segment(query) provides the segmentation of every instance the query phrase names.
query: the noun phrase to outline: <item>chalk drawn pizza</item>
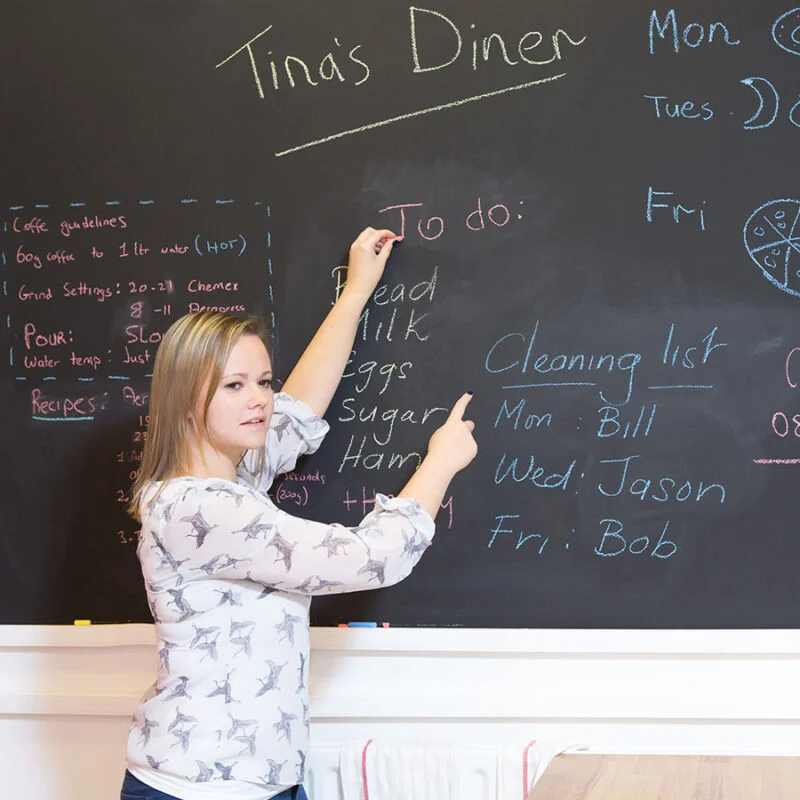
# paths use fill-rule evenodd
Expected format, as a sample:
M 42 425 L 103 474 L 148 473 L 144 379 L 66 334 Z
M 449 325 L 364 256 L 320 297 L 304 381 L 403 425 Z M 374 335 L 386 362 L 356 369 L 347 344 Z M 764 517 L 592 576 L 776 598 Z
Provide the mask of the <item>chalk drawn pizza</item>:
M 800 231 L 798 227 L 800 220 L 800 200 L 788 199 L 770 201 L 758 208 L 746 222 L 744 230 L 744 243 L 750 257 L 759 266 L 766 278 L 783 291 L 791 295 L 800 296 Z

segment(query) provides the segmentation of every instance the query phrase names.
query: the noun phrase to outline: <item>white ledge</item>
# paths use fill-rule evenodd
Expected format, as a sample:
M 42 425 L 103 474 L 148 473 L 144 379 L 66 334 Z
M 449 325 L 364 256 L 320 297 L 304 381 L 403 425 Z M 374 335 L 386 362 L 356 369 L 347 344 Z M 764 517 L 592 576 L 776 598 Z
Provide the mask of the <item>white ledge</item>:
M 141 697 L 141 693 L 135 694 L 120 694 L 94 695 L 82 693 L 68 694 L 8 694 L 0 695 L 0 716 L 109 716 L 130 718 Z
M 576 721 L 630 722 L 636 721 L 703 724 L 711 722 L 738 723 L 800 724 L 800 703 L 787 703 L 777 698 L 771 701 L 739 700 L 732 694 L 700 699 L 694 696 L 653 699 L 634 708 L 624 695 L 604 697 L 539 693 L 531 696 L 429 697 L 396 697 L 355 696 L 334 698 L 314 696 L 310 698 L 311 718 L 317 722 L 375 720 L 386 722 L 410 720 L 440 723 L 448 720 L 497 722 L 557 720 L 561 722 Z M 140 699 L 140 693 L 93 694 L 88 693 L 0 693 L 0 716 L 110 716 L 130 718 Z
M 674 655 L 699 656 L 800 656 L 800 630 L 707 630 L 523 629 L 409 628 L 311 628 L 312 650 L 327 651 L 415 653 L 422 655 L 465 653 L 488 655 L 543 655 L 562 654 L 642 656 Z M 27 648 L 75 648 L 153 646 L 155 640 L 153 626 L 144 624 L 123 624 L 117 625 L 61 626 L 0 626 L 0 650 Z

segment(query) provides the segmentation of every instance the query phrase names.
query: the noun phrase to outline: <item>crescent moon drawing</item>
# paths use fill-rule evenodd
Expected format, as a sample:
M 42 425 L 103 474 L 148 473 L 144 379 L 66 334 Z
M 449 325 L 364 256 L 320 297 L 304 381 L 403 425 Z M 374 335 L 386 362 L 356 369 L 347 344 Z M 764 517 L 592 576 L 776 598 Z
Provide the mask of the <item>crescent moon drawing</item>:
M 798 100 L 791 109 L 789 113 L 789 119 L 792 124 L 800 128 L 800 100 Z
M 796 8 L 785 13 L 777 19 L 773 26 L 772 33 L 773 38 L 777 45 L 789 53 L 800 55 L 800 8 Z
M 778 92 L 770 81 L 762 77 L 750 77 L 739 81 L 744 85 L 748 86 L 757 94 L 759 101 L 758 109 L 744 124 L 745 130 L 753 130 L 766 128 L 773 124 L 777 117 L 779 109 L 780 99 Z

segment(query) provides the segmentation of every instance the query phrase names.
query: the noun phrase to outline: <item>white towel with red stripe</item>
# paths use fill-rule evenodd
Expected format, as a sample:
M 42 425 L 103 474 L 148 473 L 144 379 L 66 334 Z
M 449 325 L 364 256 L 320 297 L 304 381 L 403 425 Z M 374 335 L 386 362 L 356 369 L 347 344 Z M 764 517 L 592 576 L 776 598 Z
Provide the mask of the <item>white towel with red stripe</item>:
M 570 746 L 548 741 L 513 742 L 496 748 L 438 744 L 415 744 L 375 740 L 368 740 L 344 746 L 340 754 L 340 776 L 344 800 L 465 800 L 475 797 L 479 800 L 525 800 L 553 757 Z M 494 752 L 493 762 L 497 767 L 490 786 L 478 787 L 465 767 L 471 760 L 470 751 L 484 755 L 490 750 Z
M 497 800 L 525 800 L 554 757 L 568 749 L 572 745 L 542 740 L 506 744 L 500 752 L 498 762 L 498 785 Z
M 418 745 L 371 740 L 343 747 L 340 757 L 340 774 L 344 800 L 442 800 L 456 800 L 457 794 L 454 790 L 453 781 L 457 774 L 455 767 L 453 747 L 445 745 Z

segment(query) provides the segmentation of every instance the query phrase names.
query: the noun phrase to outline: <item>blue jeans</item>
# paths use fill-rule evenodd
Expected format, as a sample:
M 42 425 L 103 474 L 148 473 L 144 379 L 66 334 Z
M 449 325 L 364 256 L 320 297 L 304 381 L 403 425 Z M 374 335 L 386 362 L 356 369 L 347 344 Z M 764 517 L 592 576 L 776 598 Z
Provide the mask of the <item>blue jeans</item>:
M 126 769 L 121 794 L 121 800 L 178 800 L 177 798 L 152 788 L 139 780 Z M 298 785 L 286 790 L 275 796 L 271 800 L 309 800 L 302 786 Z

